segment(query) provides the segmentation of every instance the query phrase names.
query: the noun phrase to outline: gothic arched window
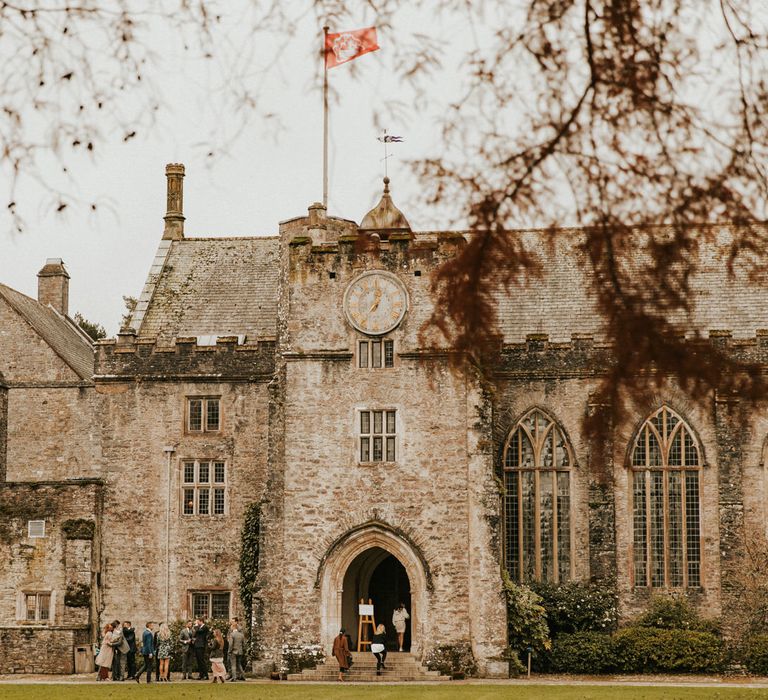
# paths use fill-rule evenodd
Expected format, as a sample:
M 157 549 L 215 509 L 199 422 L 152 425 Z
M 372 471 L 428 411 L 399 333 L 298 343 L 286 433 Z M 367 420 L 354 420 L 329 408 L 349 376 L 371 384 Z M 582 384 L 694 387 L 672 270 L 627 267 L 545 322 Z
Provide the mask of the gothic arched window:
M 691 429 L 668 406 L 662 406 L 640 428 L 631 454 L 632 487 L 634 585 L 646 587 L 676 587 L 699 586 L 701 577 L 700 490 L 701 457 L 698 443 Z
M 505 565 L 512 579 L 520 582 L 536 580 L 559 582 L 570 579 L 572 567 L 571 510 L 571 467 L 573 463 L 572 453 L 564 433 L 552 419 L 538 409 L 532 409 L 518 422 L 504 445 L 503 458 L 505 494 L 504 499 L 505 537 L 504 547 Z

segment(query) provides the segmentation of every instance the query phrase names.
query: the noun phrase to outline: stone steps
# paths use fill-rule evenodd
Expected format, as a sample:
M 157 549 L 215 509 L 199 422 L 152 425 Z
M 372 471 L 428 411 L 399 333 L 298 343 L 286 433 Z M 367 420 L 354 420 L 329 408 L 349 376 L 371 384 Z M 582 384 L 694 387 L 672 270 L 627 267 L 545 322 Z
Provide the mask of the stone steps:
M 372 654 L 365 652 L 352 652 L 353 662 L 351 669 L 345 676 L 346 681 L 353 682 L 375 682 L 440 681 L 449 680 L 448 676 L 441 676 L 438 671 L 428 670 L 409 653 L 405 652 L 390 652 L 387 657 L 386 668 L 377 673 L 376 668 L 376 661 Z M 338 679 L 338 669 L 335 659 L 329 657 L 326 663 L 319 665 L 314 669 L 305 669 L 301 674 L 288 674 L 288 680 L 295 681 L 314 681 L 333 682 Z

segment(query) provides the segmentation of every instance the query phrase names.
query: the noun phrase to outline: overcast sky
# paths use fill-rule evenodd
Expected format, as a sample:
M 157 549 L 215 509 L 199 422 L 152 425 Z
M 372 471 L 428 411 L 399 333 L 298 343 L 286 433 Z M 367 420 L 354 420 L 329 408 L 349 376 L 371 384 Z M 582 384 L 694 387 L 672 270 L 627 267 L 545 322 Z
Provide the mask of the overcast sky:
M 322 32 L 311 15 L 297 25 L 290 43 L 253 46 L 252 64 L 260 68 L 281 57 L 259 89 L 260 109 L 273 112 L 284 126 L 277 137 L 261 119 L 250 120 L 219 157 L 207 158 L 211 134 L 235 133 L 238 122 L 217 90 L 216 62 L 206 64 L 168 46 L 159 28 L 155 36 L 157 56 L 151 76 L 166 105 L 155 128 L 124 144 L 118 135 L 93 157 L 70 160 L 69 167 L 83 202 L 98 201 L 99 213 L 93 216 L 86 206 L 70 207 L 64 217 L 55 214 L 47 193 L 28 182 L 18 192 L 29 213 L 25 232 L 15 235 L 0 233 L 0 281 L 35 298 L 38 272 L 48 257 L 62 257 L 70 274 L 70 314 L 80 311 L 89 320 L 103 324 L 111 336 L 116 333 L 124 308 L 122 295 L 139 295 L 163 231 L 166 162 L 183 162 L 186 167 L 184 206 L 186 236 L 276 236 L 279 221 L 306 213 L 307 205 L 322 198 L 322 117 L 318 50 Z M 380 197 L 383 174 L 382 151 L 373 122 L 375 113 L 394 100 L 409 100 L 408 90 L 396 81 L 392 49 L 380 35 L 381 50 L 355 60 L 356 78 L 348 64 L 330 70 L 331 85 L 338 91 L 340 102 L 332 107 L 329 213 L 359 221 Z M 429 110 L 404 109 L 386 123 L 390 133 L 405 137 L 404 143 L 392 146 L 389 167 L 393 197 L 416 230 L 448 225 L 441 213 L 414 207 L 419 190 L 404 161 L 438 150 L 440 137 Z M 454 88 L 450 64 L 435 77 L 433 109 L 439 109 Z M 440 40 L 448 47 L 465 42 L 465 26 L 440 27 Z M 361 13 L 357 24 L 330 29 L 343 30 L 375 24 L 375 17 Z M 237 14 L 226 20 L 237 25 Z M 415 20 L 403 15 L 404 25 Z

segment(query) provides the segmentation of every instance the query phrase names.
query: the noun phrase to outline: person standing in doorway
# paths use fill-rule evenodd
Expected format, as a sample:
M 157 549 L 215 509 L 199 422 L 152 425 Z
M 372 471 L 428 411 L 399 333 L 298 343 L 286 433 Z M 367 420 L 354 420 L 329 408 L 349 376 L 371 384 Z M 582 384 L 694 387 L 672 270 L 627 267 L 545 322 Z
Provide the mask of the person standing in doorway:
M 379 624 L 376 628 L 373 636 L 372 637 L 371 650 L 377 660 L 377 675 L 380 675 L 382 669 L 386 669 L 385 662 L 387 654 L 385 643 L 386 635 L 385 624 Z
M 123 621 L 123 636 L 128 645 L 127 662 L 127 679 L 134 679 L 136 672 L 136 662 L 135 655 L 137 650 L 136 641 L 136 633 L 132 625 L 131 621 Z
M 351 658 L 350 651 L 345 629 L 341 628 L 338 635 L 334 640 L 332 650 L 332 654 L 336 659 L 339 665 L 339 673 L 338 680 L 344 682 L 344 674 L 348 672 Z
M 202 620 L 198 618 L 195 622 L 194 651 L 196 659 L 198 674 L 198 680 L 206 680 L 209 678 L 205 658 L 205 653 L 208 643 L 209 629 Z
M 400 602 L 399 606 L 393 611 L 392 622 L 398 637 L 399 652 L 403 651 L 404 636 L 405 634 L 407 621 L 410 616 L 403 602 Z

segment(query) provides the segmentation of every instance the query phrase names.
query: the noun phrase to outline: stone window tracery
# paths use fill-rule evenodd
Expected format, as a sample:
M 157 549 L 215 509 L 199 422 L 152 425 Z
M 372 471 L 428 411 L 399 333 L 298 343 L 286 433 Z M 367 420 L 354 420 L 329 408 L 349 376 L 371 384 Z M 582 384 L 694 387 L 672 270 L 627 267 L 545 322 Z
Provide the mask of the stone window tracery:
M 397 415 L 396 410 L 364 410 L 359 412 L 359 459 L 360 463 L 377 462 L 396 462 L 397 442 L 396 438 L 397 428 Z
M 506 441 L 503 452 L 504 484 L 504 518 L 505 530 L 504 557 L 507 570 L 512 579 L 519 582 L 539 580 L 557 582 L 569 580 L 572 574 L 571 468 L 573 464 L 572 450 L 563 431 L 549 416 L 537 409 L 532 409 L 519 421 Z
M 200 619 L 204 620 L 217 619 L 227 620 L 231 617 L 230 612 L 230 603 L 231 593 L 227 591 L 196 591 L 190 593 L 192 616 L 195 619 Z
M 642 424 L 634 443 L 630 461 L 633 533 L 633 579 L 635 587 L 688 587 L 701 585 L 700 450 L 693 432 L 676 413 L 666 406 L 662 406 Z
M 390 368 L 394 367 L 394 340 L 364 340 L 358 341 L 358 367 L 375 369 L 382 368 Z
M 226 511 L 226 462 L 218 460 L 183 460 L 181 469 L 182 509 L 183 515 L 191 516 L 196 515 L 224 515 Z
M 215 432 L 220 431 L 220 397 L 188 397 L 186 411 L 186 431 L 190 433 Z
M 51 618 L 51 594 L 48 590 L 47 592 L 26 592 L 24 595 L 24 620 L 38 622 L 49 622 Z

